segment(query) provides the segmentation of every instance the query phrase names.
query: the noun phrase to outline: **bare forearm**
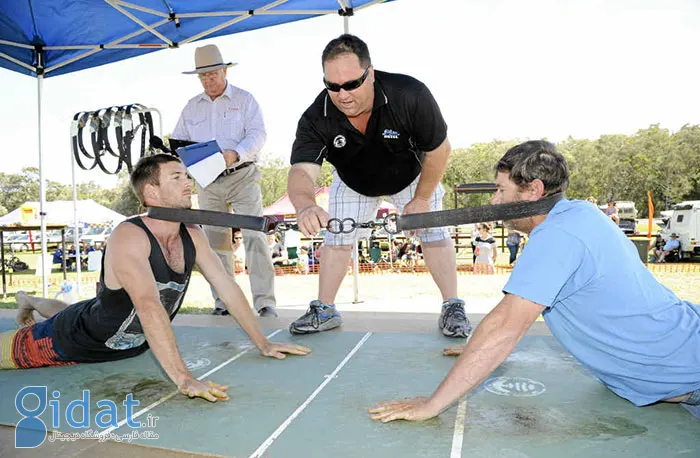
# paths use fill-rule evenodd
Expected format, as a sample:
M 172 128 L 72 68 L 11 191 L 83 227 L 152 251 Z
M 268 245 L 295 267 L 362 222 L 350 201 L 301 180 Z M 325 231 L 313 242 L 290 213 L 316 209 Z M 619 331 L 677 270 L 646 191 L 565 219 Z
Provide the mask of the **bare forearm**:
M 506 358 L 512 352 L 520 337 L 520 333 L 505 329 L 503 321 L 497 316 L 488 316 L 476 329 L 465 350 L 430 399 L 430 403 L 434 405 L 436 410 L 442 412 L 463 396 L 482 383 Z
M 163 369 L 173 382 L 178 386 L 191 376 L 179 353 L 172 327 L 168 316 L 160 303 L 154 303 L 137 310 L 144 332 L 147 341 L 151 350 Z
M 268 342 L 267 338 L 263 335 L 257 321 L 245 296 L 239 288 L 232 285 L 232 289 L 230 293 L 226 294 L 219 294 L 226 306 L 228 311 L 239 324 L 244 331 L 250 338 L 253 343 L 258 349 L 262 349 Z
M 440 147 L 430 152 L 426 153 L 422 167 L 421 176 L 416 190 L 415 197 L 426 200 L 430 199 L 441 180 L 446 168 L 451 148 L 447 138 Z
M 289 173 L 288 180 L 288 195 L 297 212 L 311 205 L 315 205 L 315 181 L 310 175 L 303 170 L 292 167 Z

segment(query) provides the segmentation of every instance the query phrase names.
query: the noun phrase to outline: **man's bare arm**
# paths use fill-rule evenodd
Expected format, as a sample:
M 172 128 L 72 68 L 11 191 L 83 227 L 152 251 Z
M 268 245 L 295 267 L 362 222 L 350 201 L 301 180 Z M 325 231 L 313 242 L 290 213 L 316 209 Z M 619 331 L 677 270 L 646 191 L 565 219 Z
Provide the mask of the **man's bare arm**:
M 288 178 L 288 195 L 297 212 L 297 222 L 301 231 L 307 236 L 312 236 L 316 234 L 323 228 L 327 226 L 329 217 L 327 212 L 315 203 L 315 185 L 322 167 L 314 163 L 297 163 L 291 167 Z
M 429 152 L 425 152 L 425 158 L 422 167 L 421 176 L 418 183 L 414 198 L 425 200 L 429 200 L 440 182 L 445 171 L 451 150 L 451 146 L 449 141 L 446 137 L 441 145 Z
M 150 267 L 148 257 L 151 250 L 150 243 L 147 236 L 143 230 L 132 224 L 125 223 L 119 226 L 111 235 L 105 261 L 105 280 L 109 288 L 124 288 L 133 303 L 143 329 L 147 341 L 156 358 L 172 381 L 179 387 L 188 379 L 192 377 L 179 354 L 170 320 L 161 302 L 155 279 Z M 115 280 L 117 285 L 109 284 Z
M 229 276 L 225 270 L 219 258 L 211 248 L 202 230 L 196 227 L 187 227 L 195 244 L 197 254 L 196 263 L 200 271 L 208 282 L 212 285 L 220 299 L 224 302 L 228 311 L 239 324 L 263 355 L 283 359 L 285 353 L 305 355 L 311 352 L 308 348 L 296 345 L 272 344 L 262 333 L 255 316 L 252 311 L 248 301 L 240 287 Z
M 322 167 L 314 163 L 297 163 L 292 166 L 288 175 L 288 193 L 291 201 L 297 211 L 300 211 L 307 207 L 315 204 L 315 186 Z
M 476 329 L 465 350 L 431 398 L 431 402 L 442 412 L 460 398 L 482 383 L 507 357 L 544 309 L 543 306 L 514 295 L 507 294 L 495 308 L 489 313 Z
M 430 399 L 414 399 L 406 401 L 388 402 L 382 403 L 369 410 L 373 419 L 386 422 L 399 419 L 422 420 L 436 416 L 449 407 L 463 396 L 479 385 L 505 360 L 545 307 L 514 295 L 507 294 L 499 304 L 484 319 L 478 326 L 462 354 Z

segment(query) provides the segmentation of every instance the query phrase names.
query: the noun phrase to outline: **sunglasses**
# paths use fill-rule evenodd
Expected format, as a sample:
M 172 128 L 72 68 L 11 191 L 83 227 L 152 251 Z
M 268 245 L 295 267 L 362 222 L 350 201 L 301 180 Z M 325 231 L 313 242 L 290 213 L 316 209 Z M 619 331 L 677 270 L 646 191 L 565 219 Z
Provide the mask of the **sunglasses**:
M 323 79 L 326 89 L 332 92 L 339 92 L 341 89 L 347 91 L 351 91 L 356 89 L 360 87 L 364 83 L 367 78 L 369 70 L 369 66 L 364 72 L 360 78 L 340 84 L 328 82 L 325 78 Z

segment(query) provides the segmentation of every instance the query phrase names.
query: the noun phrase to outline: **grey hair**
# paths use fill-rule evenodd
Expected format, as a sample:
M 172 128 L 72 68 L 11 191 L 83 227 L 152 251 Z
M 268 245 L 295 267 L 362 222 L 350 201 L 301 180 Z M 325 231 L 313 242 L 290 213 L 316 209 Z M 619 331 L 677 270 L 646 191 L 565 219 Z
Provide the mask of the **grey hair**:
M 565 159 L 562 154 L 558 152 L 554 144 L 544 140 L 536 140 L 522 143 L 508 150 L 495 166 L 496 172 L 507 172 L 511 180 L 521 188 L 537 179 L 542 181 L 547 195 L 566 190 L 569 185 L 569 170 Z

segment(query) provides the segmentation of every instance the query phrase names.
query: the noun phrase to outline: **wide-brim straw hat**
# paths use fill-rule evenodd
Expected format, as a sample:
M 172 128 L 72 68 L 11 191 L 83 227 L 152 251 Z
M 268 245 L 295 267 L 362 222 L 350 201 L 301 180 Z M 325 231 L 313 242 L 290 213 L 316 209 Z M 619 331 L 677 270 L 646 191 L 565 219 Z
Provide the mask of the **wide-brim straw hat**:
M 237 64 L 232 62 L 224 63 L 221 53 L 216 45 L 207 45 L 202 47 L 196 48 L 195 53 L 195 70 L 183 72 L 185 74 L 197 74 L 210 72 L 221 68 L 230 67 Z

